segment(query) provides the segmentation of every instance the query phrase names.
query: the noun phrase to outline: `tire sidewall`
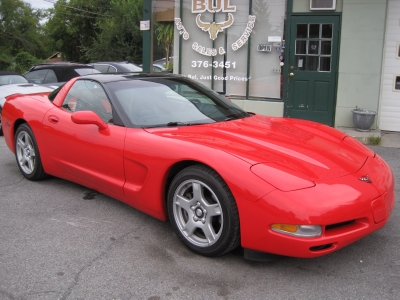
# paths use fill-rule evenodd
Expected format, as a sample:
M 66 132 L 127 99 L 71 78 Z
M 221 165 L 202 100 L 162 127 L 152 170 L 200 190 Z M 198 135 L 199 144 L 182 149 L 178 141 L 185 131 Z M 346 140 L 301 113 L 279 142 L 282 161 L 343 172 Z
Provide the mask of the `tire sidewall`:
M 188 167 L 180 172 L 173 180 L 169 189 L 167 202 L 169 219 L 172 226 L 181 241 L 188 247 L 195 252 L 205 256 L 217 256 L 226 252 L 225 249 L 229 246 L 232 233 L 232 216 L 234 213 L 232 210 L 231 204 L 229 199 L 234 197 L 221 186 L 221 182 L 208 172 L 209 169 L 203 168 Z M 201 247 L 193 244 L 183 235 L 176 222 L 173 210 L 175 205 L 173 202 L 175 193 L 180 184 L 187 180 L 197 180 L 207 185 L 215 194 L 218 199 L 220 205 L 223 213 L 223 226 L 221 235 L 216 243 L 207 247 Z
M 31 129 L 28 124 L 23 124 L 18 127 L 18 128 L 15 134 L 14 144 L 15 152 L 15 156 L 17 163 L 19 169 L 23 175 L 25 177 L 30 180 L 36 180 L 41 179 L 43 171 L 41 164 L 40 154 L 39 151 L 35 137 L 32 130 Z M 29 136 L 33 144 L 33 145 L 35 152 L 35 156 L 34 169 L 32 173 L 28 174 L 22 169 L 18 160 L 17 150 L 18 136 L 21 132 L 26 132 Z

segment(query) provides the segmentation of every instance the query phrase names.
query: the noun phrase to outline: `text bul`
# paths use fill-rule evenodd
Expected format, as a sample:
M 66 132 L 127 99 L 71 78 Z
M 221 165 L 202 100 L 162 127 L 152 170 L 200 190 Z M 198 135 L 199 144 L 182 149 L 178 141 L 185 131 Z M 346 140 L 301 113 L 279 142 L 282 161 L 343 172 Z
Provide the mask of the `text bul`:
M 213 12 L 235 12 L 236 10 L 236 6 L 230 6 L 230 0 L 216 0 L 214 5 L 214 0 L 192 0 L 192 12 L 195 13 L 201 13 L 206 11 Z

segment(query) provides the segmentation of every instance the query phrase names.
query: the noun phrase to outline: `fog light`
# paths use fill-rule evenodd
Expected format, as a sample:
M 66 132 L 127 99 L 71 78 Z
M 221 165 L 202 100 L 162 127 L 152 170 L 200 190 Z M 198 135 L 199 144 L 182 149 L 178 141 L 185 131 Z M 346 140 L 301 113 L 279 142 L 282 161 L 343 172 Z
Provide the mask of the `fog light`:
M 303 225 L 283 224 L 271 224 L 271 229 L 276 232 L 293 236 L 308 238 L 316 237 L 321 236 L 322 232 L 322 230 L 321 226 L 317 225 Z

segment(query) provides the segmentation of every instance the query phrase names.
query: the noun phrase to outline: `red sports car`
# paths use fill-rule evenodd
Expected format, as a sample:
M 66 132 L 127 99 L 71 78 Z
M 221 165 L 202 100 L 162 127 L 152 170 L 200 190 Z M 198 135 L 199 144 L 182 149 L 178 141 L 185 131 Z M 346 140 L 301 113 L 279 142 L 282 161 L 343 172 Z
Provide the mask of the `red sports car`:
M 169 74 L 150 75 L 142 74 L 96 74 L 73 79 L 53 92 L 8 97 L 3 109 L 3 127 L 6 143 L 15 154 L 18 166 L 24 176 L 30 180 L 39 180 L 51 175 L 75 182 L 124 202 L 160 220 L 169 220 L 181 241 L 193 251 L 206 256 L 222 255 L 241 245 L 247 258 L 254 258 L 262 252 L 297 257 L 315 257 L 331 253 L 381 228 L 386 224 L 394 205 L 394 179 L 389 166 L 374 152 L 352 138 L 330 127 L 309 121 L 262 116 L 245 112 L 219 94 L 186 78 Z

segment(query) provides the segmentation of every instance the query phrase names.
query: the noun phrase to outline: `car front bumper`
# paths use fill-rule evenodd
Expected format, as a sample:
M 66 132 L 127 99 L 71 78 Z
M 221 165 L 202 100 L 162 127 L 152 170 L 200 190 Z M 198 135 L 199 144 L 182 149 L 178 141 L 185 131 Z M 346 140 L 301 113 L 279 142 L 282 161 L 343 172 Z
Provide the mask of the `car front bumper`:
M 325 180 L 316 183 L 316 187 L 288 192 L 276 190 L 266 195 L 256 202 L 248 202 L 240 208 L 242 248 L 287 256 L 309 258 L 325 255 L 342 248 L 362 238 L 383 227 L 387 222 L 393 208 L 395 197 L 393 176 L 389 166 L 377 155 L 375 158 L 370 157 L 364 165 L 358 172 L 342 177 Z M 271 224 L 277 224 L 318 225 L 322 226 L 322 233 L 320 237 L 307 238 L 292 236 L 271 230 Z M 371 182 L 366 182 L 361 179 L 367 177 L 371 178 Z

